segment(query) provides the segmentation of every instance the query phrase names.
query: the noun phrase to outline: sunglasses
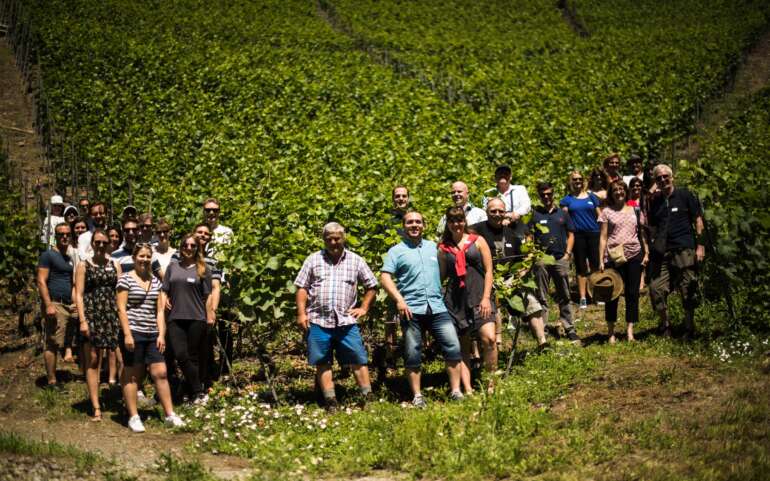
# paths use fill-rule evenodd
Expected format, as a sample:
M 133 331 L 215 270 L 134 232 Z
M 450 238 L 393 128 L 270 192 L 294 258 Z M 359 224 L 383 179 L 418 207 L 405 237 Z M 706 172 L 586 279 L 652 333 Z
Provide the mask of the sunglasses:
M 207 213 L 216 213 L 220 212 L 220 209 L 218 208 L 206 208 L 203 210 Z
M 542 197 L 553 197 L 553 192 L 541 192 L 540 195 Z
M 505 210 L 499 209 L 493 209 L 488 211 L 490 212 L 488 213 L 493 214 L 501 214 L 505 213 Z
M 169 230 L 156 230 L 155 233 L 159 235 L 162 234 L 168 234 L 169 232 Z
M 181 247 L 188 249 L 196 249 L 198 245 L 197 243 L 188 243 L 190 242 L 186 243 Z
M 667 179 L 670 178 L 670 175 L 658 175 L 660 176 L 656 176 L 655 179 L 657 181 L 662 181 Z
M 110 243 L 107 241 L 94 241 L 93 244 L 94 246 L 99 247 L 103 247 L 108 245 Z
M 63 237 L 67 237 L 71 235 L 70 234 L 69 232 L 61 233 L 63 232 L 56 232 L 55 235 L 55 237 L 59 237 L 59 238 Z
M 584 179 L 581 177 L 574 177 L 571 179 L 573 182 L 577 181 L 581 181 Z
M 126 233 L 130 232 L 134 232 L 138 231 L 138 228 L 127 228 L 123 229 L 123 232 Z

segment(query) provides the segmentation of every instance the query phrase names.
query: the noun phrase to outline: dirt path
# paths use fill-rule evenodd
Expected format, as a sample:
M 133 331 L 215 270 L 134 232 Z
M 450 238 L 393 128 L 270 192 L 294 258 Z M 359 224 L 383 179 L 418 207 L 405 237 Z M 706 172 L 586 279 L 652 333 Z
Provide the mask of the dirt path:
M 0 136 L 8 152 L 12 167 L 12 173 L 25 188 L 27 205 L 34 206 L 36 186 L 42 185 L 47 196 L 49 180 L 43 174 L 43 149 L 38 136 L 34 128 L 34 116 L 31 98 L 27 93 L 23 80 L 16 66 L 14 56 L 5 38 L 0 38 Z

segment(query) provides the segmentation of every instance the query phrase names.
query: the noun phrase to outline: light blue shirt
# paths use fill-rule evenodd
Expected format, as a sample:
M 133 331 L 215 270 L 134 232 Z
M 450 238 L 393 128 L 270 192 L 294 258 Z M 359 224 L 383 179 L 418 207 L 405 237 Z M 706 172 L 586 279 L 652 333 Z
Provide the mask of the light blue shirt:
M 419 244 L 414 244 L 411 240 L 406 239 L 389 249 L 381 271 L 389 273 L 395 278 L 397 288 L 411 311 L 415 314 L 426 314 L 429 306 L 433 314 L 447 311 L 441 290 L 437 245 L 433 241 L 422 239 Z

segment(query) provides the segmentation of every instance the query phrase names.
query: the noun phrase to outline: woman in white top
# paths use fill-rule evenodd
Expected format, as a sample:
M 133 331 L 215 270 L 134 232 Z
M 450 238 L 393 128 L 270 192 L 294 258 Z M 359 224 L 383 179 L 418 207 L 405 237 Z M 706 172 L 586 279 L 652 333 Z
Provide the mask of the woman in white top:
M 155 227 L 155 233 L 158 243 L 153 252 L 152 271 L 158 278 L 162 280 L 166 270 L 174 254 L 177 253 L 177 249 L 171 247 L 169 242 L 171 226 L 165 219 L 159 219 Z

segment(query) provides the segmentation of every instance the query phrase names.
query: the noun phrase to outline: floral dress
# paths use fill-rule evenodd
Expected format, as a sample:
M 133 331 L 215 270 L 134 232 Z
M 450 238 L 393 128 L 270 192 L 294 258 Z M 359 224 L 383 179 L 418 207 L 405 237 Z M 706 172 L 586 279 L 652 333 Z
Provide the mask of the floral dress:
M 93 347 L 115 349 L 118 344 L 119 322 L 117 313 L 116 300 L 117 271 L 112 261 L 108 261 L 103 267 L 87 261 L 86 266 L 84 293 L 83 297 L 85 314 L 89 329 L 89 341 Z

